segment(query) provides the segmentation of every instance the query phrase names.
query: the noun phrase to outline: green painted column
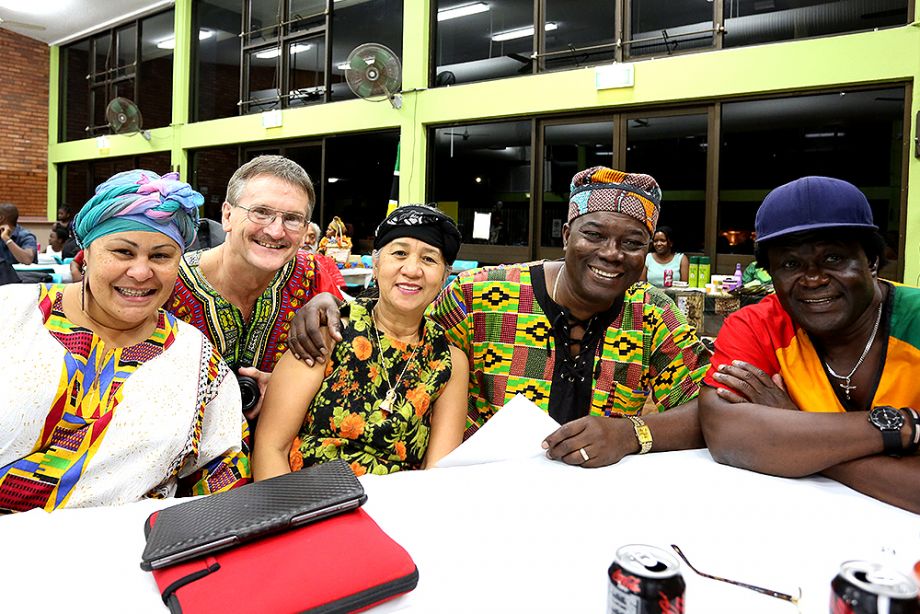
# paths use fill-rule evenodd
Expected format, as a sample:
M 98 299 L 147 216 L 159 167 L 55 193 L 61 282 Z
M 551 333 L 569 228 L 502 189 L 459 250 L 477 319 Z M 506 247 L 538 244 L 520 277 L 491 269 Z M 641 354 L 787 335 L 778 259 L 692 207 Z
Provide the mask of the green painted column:
M 404 4 L 402 67 L 403 65 L 403 104 L 400 110 L 400 132 L 401 154 L 399 200 L 400 204 L 425 202 L 427 138 L 425 126 L 419 122 L 419 108 L 425 101 L 424 90 L 428 87 L 430 23 L 430 10 L 431 0 L 415 0 Z
M 171 163 L 173 167 L 179 169 L 181 178 L 187 181 L 189 177 L 187 150 L 182 147 L 182 131 L 189 119 L 191 60 L 193 0 L 175 0 L 175 46 L 173 58 L 173 82 Z
M 47 145 L 49 152 L 58 142 L 58 134 L 60 85 L 60 46 L 51 46 L 49 56 L 49 84 L 48 107 L 48 141 Z M 53 163 L 49 154 L 47 168 L 47 200 L 46 207 L 48 220 L 53 222 L 57 217 L 57 207 L 59 187 L 57 165 Z

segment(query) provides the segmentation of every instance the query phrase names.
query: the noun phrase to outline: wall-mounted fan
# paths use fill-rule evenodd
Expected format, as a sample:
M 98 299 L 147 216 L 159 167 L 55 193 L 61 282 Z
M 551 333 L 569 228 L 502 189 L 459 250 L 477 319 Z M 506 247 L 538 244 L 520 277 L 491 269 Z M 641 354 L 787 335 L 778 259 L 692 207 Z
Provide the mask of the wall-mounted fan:
M 105 115 L 107 122 L 113 133 L 118 134 L 133 134 L 140 133 L 146 140 L 150 141 L 151 137 L 149 131 L 143 130 L 142 126 L 143 122 L 142 115 L 137 105 L 132 101 L 123 97 L 115 97 L 107 106 Z
M 401 64 L 395 53 L 386 46 L 375 43 L 365 43 L 355 48 L 349 55 L 346 62 L 345 77 L 350 88 L 358 97 L 373 101 L 389 100 L 394 108 L 401 109 L 402 101 L 400 93 L 401 83 Z

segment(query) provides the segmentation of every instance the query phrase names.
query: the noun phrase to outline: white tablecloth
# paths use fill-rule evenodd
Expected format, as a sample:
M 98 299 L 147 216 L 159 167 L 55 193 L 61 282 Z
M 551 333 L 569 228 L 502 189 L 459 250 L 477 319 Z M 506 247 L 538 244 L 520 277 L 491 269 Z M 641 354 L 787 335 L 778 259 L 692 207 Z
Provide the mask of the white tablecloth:
M 627 543 L 678 544 L 697 567 L 708 572 L 786 592 L 803 589 L 802 613 L 827 613 L 830 582 L 841 562 L 859 557 L 885 562 L 906 573 L 920 556 L 920 518 L 822 478 L 790 480 L 765 476 L 716 464 L 705 450 L 627 457 L 617 465 L 601 469 L 569 467 L 544 457 L 360 478 L 369 496 L 365 508 L 385 530 L 406 548 L 419 566 L 420 580 L 417 590 L 377 608 L 374 612 L 511 612 L 602 613 L 606 605 L 607 570 L 617 548 Z M 76 612 L 165 612 L 152 577 L 138 567 L 143 544 L 142 522 L 150 512 L 173 502 L 146 501 L 119 508 L 63 510 L 52 514 L 36 511 L 0 518 L 0 581 L 3 612 L 61 611 Z M 698 576 L 685 568 L 687 613 L 794 613 L 795 605 Z M 254 582 L 272 570 L 253 570 Z

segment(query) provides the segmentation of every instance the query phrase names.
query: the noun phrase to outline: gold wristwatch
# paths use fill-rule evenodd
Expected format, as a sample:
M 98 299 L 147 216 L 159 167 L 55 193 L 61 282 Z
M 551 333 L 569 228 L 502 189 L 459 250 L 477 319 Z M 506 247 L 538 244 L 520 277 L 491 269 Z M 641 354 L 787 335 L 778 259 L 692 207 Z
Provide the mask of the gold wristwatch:
M 625 417 L 631 421 L 634 427 L 636 436 L 640 445 L 640 449 L 639 454 L 645 454 L 652 450 L 653 441 L 650 429 L 642 419 L 636 416 L 627 415 Z

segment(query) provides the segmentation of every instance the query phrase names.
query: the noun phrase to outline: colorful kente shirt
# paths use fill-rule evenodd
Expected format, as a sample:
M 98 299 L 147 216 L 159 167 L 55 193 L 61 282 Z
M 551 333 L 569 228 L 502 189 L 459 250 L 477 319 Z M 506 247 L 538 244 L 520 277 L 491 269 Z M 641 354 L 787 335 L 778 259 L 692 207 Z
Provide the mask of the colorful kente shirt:
M 562 308 L 551 300 L 546 292 L 543 262 L 478 269 L 461 273 L 434 302 L 428 314 L 445 327 L 449 341 L 464 351 L 470 360 L 470 400 L 468 410 L 467 437 L 477 430 L 491 415 L 520 393 L 562 422 L 570 417 L 557 417 L 558 406 L 572 403 L 558 396 L 560 390 L 572 391 L 565 351 L 557 352 L 559 319 Z M 665 294 L 646 283 L 636 283 L 626 292 L 622 307 L 603 315 L 603 330 L 598 331 L 592 364 L 585 365 L 586 379 L 575 386 L 582 399 L 576 403 L 578 415 L 639 414 L 649 393 L 661 412 L 696 398 L 707 364 L 707 352 L 683 314 Z
M 215 344 L 227 363 L 236 366 L 251 366 L 270 373 L 286 349 L 291 320 L 295 312 L 317 293 L 329 292 L 341 299 L 341 293 L 328 277 L 320 273 L 313 255 L 299 249 L 294 258 L 278 271 L 269 285 L 256 302 L 250 316 L 249 323 L 245 321 L 239 309 L 224 298 L 203 276 L 200 269 L 200 259 L 204 249 L 184 254 L 173 295 L 166 305 L 167 310 L 197 328 Z
M 719 365 L 736 360 L 743 360 L 758 367 L 770 375 L 781 373 L 790 398 L 802 411 L 819 412 L 842 412 L 848 410 L 836 392 L 839 388 L 830 378 L 807 333 L 795 324 L 781 305 L 776 295 L 769 295 L 756 304 L 745 307 L 728 317 L 720 330 L 705 383 L 713 387 L 721 387 L 712 377 Z M 870 407 L 884 405 L 920 408 L 920 388 L 916 381 L 920 366 L 920 289 L 883 282 L 888 286 L 889 292 L 884 306 L 878 335 L 885 343 L 882 372 L 876 374 L 877 386 Z
M 440 396 L 451 375 L 450 349 L 442 328 L 426 317 L 420 344 L 408 345 L 379 334 L 382 348 L 378 347 L 370 311 L 374 303 L 358 301 L 351 305 L 350 320 L 326 367 L 326 376 L 307 413 L 304 424 L 291 452 L 291 466 L 293 470 L 339 458 L 346 460 L 358 476 L 367 473 L 383 474 L 420 467 L 428 446 L 431 408 Z M 380 407 L 389 389 L 385 372 L 396 389 L 397 400 L 388 412 Z
M 0 512 L 122 504 L 148 497 L 165 497 L 177 494 L 206 494 L 232 488 L 247 482 L 251 474 L 248 457 L 248 431 L 241 412 L 238 386 L 214 348 L 199 332 L 161 309 L 155 332 L 144 342 L 124 348 L 109 347 L 93 332 L 69 322 L 62 309 L 63 285 L 20 285 L 0 287 L 0 303 L 8 333 L 0 341 Z

